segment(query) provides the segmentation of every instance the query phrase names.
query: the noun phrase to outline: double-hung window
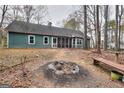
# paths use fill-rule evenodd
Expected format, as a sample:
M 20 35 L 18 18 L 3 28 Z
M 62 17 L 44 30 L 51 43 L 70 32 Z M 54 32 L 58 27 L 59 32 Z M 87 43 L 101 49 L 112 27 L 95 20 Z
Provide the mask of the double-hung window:
M 28 35 L 28 44 L 35 44 L 35 35 Z
M 49 43 L 49 37 L 48 36 L 44 36 L 43 39 L 43 43 L 44 45 L 48 45 Z
M 77 39 L 77 44 L 81 44 L 80 45 L 82 44 L 82 39 Z

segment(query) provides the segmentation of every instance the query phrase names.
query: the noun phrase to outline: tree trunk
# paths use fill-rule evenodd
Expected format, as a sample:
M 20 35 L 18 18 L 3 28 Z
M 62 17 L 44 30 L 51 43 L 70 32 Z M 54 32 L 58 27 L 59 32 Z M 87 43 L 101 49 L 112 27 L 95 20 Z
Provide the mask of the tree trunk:
M 90 32 L 92 43 L 92 48 L 96 47 L 95 46 L 93 36 L 93 32 L 92 34 L 93 31 Z
M 106 5 L 105 8 L 105 24 L 104 37 L 104 50 L 108 49 L 107 48 L 107 43 L 108 37 L 107 33 L 108 29 L 108 5 Z
M 96 24 L 97 32 L 97 51 L 100 55 L 101 51 L 100 47 L 101 43 L 101 35 L 99 27 L 99 5 L 97 5 L 96 8 L 96 15 L 97 19 L 96 17 L 97 25 Z
M 4 5 L 2 9 L 2 16 L 0 24 L 0 29 L 2 26 L 5 15 L 6 12 L 8 8 L 8 5 Z
M 119 27 L 118 32 L 119 30 L 118 34 L 119 32 L 118 41 L 118 47 L 119 49 L 117 50 L 120 50 L 120 42 L 121 30 L 121 20 L 123 13 L 123 6 L 121 4 L 121 11 L 119 12 L 121 12 L 119 16 Z M 118 9 L 118 11 L 119 11 L 119 10 Z
M 6 12 L 8 8 L 8 5 L 3 5 L 2 11 L 2 15 L 0 23 L 0 43 L 2 44 L 3 43 L 2 38 L 3 40 L 3 36 L 2 27 L 5 16 Z
M 119 7 L 120 6 L 116 5 L 116 24 L 115 37 L 115 50 L 118 51 L 118 19 Z
M 88 6 L 84 5 L 84 49 L 87 49 L 87 7 Z
M 120 38 L 121 26 L 121 16 L 119 16 L 119 22 L 118 35 L 118 50 L 120 50 Z
M 94 4 L 94 24 L 95 34 L 95 48 L 97 48 L 97 38 L 96 37 L 97 37 L 96 24 L 96 6 Z

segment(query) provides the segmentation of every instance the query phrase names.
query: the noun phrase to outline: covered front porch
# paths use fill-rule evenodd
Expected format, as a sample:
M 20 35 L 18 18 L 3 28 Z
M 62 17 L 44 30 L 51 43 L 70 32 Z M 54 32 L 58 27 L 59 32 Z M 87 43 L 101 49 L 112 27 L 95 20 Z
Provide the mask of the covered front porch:
M 83 48 L 83 39 L 74 37 L 52 37 L 52 48 Z

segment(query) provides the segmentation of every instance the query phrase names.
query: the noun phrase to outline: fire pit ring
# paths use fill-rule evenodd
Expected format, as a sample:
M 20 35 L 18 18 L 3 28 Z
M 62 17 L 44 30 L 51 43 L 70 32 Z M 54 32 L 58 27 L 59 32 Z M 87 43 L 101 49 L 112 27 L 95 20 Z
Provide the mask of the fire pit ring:
M 62 60 L 58 61 L 49 62 L 44 68 L 44 72 L 45 76 L 49 79 L 56 80 L 58 82 L 64 82 L 68 81 L 66 82 L 78 80 L 80 77 L 83 78 L 82 76 L 85 74 L 82 74 L 81 70 L 82 70 L 80 66 L 75 63 L 71 62 L 67 62 Z

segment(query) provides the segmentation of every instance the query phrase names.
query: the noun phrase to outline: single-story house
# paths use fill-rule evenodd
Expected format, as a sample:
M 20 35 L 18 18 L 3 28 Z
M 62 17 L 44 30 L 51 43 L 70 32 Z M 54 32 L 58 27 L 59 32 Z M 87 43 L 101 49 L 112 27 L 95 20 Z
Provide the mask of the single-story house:
M 47 24 L 49 25 L 44 25 L 29 23 L 21 21 L 14 21 L 6 27 L 6 29 L 8 32 L 7 38 L 7 42 L 8 48 L 83 48 L 84 42 L 83 43 L 84 37 L 84 36 L 82 32 L 81 31 L 77 31 L 69 29 L 61 28 L 57 27 L 53 27 L 51 22 Z M 90 39 L 88 36 L 87 40 L 88 44 L 88 48 L 90 45 Z

